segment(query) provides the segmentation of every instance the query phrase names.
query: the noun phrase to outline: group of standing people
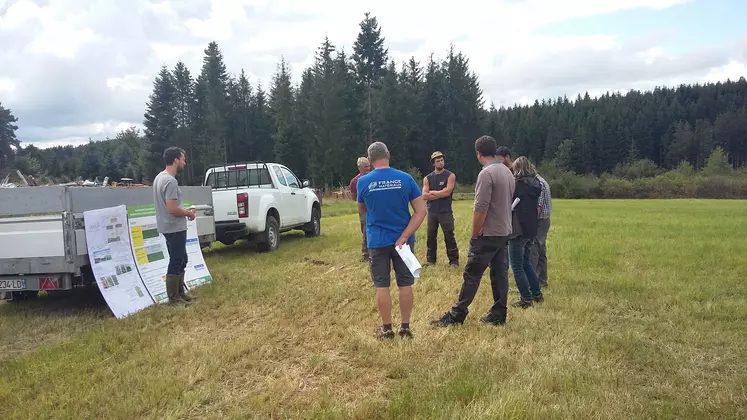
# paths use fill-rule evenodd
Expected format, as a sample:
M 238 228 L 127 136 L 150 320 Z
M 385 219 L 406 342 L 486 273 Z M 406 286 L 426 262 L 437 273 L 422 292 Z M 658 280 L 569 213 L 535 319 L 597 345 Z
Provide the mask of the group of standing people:
M 476 156 L 482 167 L 477 179 L 468 256 L 463 275 L 463 283 L 456 302 L 442 317 L 430 323 L 436 327 L 463 323 L 476 294 L 483 274 L 489 268 L 494 304 L 488 313 L 479 319 L 485 323 L 500 325 L 506 323 L 508 288 L 508 268 L 510 264 L 521 297 L 511 305 L 518 308 L 526 308 L 543 301 L 542 287 L 547 285 L 546 237 L 549 230 L 552 205 L 549 185 L 537 172 L 535 166 L 524 156 L 513 161 L 507 147 L 498 147 L 494 137 L 482 136 L 474 142 Z M 351 194 L 358 204 L 362 236 L 362 259 L 369 262 L 372 280 L 376 289 L 376 304 L 382 323 L 378 333 L 379 338 L 395 337 L 391 322 L 390 272 L 393 265 L 400 296 L 401 325 L 398 332 L 401 337 L 411 337 L 410 316 L 412 311 L 414 278 L 395 249 L 406 244 L 414 249 L 414 234 L 427 216 L 426 265 L 436 264 L 438 243 L 437 238 L 439 226 L 443 232 L 447 258 L 451 267 L 459 267 L 459 251 L 456 239 L 452 200 L 457 175 L 445 168 L 445 158 L 442 152 L 435 152 L 430 156 L 434 170 L 424 178 L 422 192 L 412 176 L 405 172 L 389 167 L 390 154 L 384 142 L 373 142 L 368 149 L 368 156 L 358 159 L 359 174 L 350 181 Z

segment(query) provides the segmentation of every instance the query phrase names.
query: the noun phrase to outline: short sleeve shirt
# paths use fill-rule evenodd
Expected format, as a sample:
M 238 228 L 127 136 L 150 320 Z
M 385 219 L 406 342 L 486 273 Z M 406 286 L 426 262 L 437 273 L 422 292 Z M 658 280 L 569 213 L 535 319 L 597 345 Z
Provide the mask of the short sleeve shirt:
M 154 196 L 154 201 L 156 212 L 156 220 L 158 231 L 163 234 L 168 233 L 173 233 L 187 230 L 187 223 L 185 217 L 178 217 L 169 213 L 165 202 L 170 199 L 175 199 L 177 202 L 177 206 L 182 207 L 181 191 L 178 185 L 178 181 L 166 171 L 162 171 L 155 178 L 153 182 Z
M 366 229 L 368 248 L 381 248 L 394 245 L 409 223 L 411 217 L 410 208 L 410 202 L 421 196 L 422 192 L 412 176 L 405 172 L 392 168 L 378 168 L 357 179 L 357 202 L 366 205 Z M 412 244 L 415 240 L 415 234 L 407 240 Z

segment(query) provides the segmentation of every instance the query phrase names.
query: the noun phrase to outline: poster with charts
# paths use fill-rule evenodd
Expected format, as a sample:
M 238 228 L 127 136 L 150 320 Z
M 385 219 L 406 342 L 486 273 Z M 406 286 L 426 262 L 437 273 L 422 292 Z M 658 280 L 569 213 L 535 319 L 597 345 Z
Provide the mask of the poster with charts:
M 144 206 L 134 206 L 126 207 L 129 219 L 129 233 L 131 240 L 132 251 L 138 271 L 150 295 L 156 303 L 164 303 L 168 301 L 165 279 L 169 261 L 169 256 L 166 244 L 165 238 L 157 229 L 155 208 L 152 204 Z
M 100 291 L 114 315 L 120 319 L 146 308 L 155 303 L 147 291 L 138 271 L 136 270 L 130 243 L 130 237 L 127 231 L 127 211 L 125 205 L 94 210 L 84 212 L 85 232 L 89 258 L 94 276 Z
M 196 287 L 212 282 L 212 278 L 206 265 L 204 260 L 199 241 L 196 220 L 191 221 L 187 220 L 187 240 L 186 247 L 188 259 L 187 265 L 185 269 L 185 283 L 190 291 Z
M 168 251 L 165 238 L 157 229 L 154 205 L 128 207 L 130 233 L 132 240 L 132 247 L 138 269 L 148 290 L 155 301 L 161 303 L 168 301 L 165 282 L 169 259 Z M 187 221 L 187 234 L 186 247 L 188 259 L 184 282 L 189 290 L 213 281 L 204 260 L 199 243 L 196 221 Z M 185 207 L 191 206 L 190 202 L 184 202 Z

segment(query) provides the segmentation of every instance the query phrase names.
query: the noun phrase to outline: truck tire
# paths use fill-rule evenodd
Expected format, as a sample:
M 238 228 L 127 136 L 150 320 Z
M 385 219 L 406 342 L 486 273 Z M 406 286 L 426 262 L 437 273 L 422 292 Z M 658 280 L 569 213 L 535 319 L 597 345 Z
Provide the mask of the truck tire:
M 257 244 L 257 248 L 259 252 L 268 252 L 277 250 L 279 246 L 279 242 L 280 234 L 278 221 L 272 216 L 267 215 L 265 232 L 261 236 L 261 240 Z
M 321 216 L 319 210 L 314 206 L 311 213 L 311 221 L 307 225 L 304 230 L 306 237 L 316 237 L 320 236 L 321 232 Z

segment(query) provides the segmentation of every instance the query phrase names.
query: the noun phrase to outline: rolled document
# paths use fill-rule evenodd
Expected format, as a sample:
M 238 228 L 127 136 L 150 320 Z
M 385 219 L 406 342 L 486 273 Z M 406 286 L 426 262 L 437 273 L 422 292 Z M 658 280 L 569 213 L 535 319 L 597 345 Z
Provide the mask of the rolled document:
M 407 245 L 396 248 L 399 255 L 407 266 L 410 271 L 415 278 L 419 278 L 421 270 L 421 265 L 415 256 L 412 252 L 410 246 Z
M 520 198 L 518 197 L 516 198 L 515 198 L 512 204 L 512 210 L 514 210 L 516 206 L 517 206 L 520 201 Z

